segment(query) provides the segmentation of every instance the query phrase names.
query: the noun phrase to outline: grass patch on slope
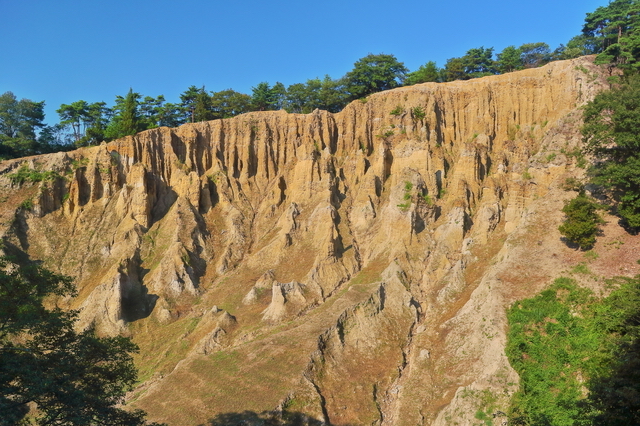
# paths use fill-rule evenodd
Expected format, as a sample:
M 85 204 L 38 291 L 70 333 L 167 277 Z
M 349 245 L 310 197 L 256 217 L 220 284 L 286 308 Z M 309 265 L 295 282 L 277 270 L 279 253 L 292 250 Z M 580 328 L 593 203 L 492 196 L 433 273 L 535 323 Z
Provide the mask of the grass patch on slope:
M 606 298 L 597 299 L 590 290 L 578 287 L 575 281 L 561 276 L 550 287 L 535 297 L 517 302 L 508 311 L 509 330 L 506 352 L 510 362 L 521 378 L 520 389 L 513 397 L 509 423 L 515 425 L 577 425 L 632 424 L 633 420 L 629 416 L 620 423 L 612 422 L 611 400 L 620 400 L 622 394 L 640 391 L 638 382 L 616 387 L 618 382 L 615 376 L 620 367 L 639 357 L 631 348 L 638 342 L 640 317 L 640 279 L 618 279 L 615 284 L 620 286 Z M 632 401 L 625 403 L 633 413 Z

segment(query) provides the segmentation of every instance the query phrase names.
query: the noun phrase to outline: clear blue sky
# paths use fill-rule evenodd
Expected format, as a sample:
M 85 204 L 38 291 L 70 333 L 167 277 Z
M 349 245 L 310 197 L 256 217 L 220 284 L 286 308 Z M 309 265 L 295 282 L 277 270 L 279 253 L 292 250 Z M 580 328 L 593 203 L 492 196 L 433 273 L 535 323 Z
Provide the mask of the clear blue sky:
M 547 42 L 552 49 L 580 33 L 585 14 L 609 2 L 605 0 L 473 1 L 435 1 L 431 0 L 395 2 L 375 0 L 272 1 L 162 0 L 0 0 L 0 94 L 11 90 L 17 97 L 46 102 L 46 121 L 51 125 L 59 120 L 55 110 L 62 104 L 82 99 L 89 102 L 104 101 L 113 106 L 115 95 L 125 95 L 129 88 L 146 96 L 164 95 L 168 101 L 176 102 L 189 85 L 195 85 L 215 92 L 229 88 L 250 94 L 252 87 L 263 81 L 288 85 L 327 74 L 338 79 L 351 69 L 354 62 L 370 53 L 392 53 L 412 71 L 431 59 L 442 67 L 448 58 L 464 55 L 468 49 L 482 46 L 495 48 L 496 54 L 506 46 L 534 42 Z

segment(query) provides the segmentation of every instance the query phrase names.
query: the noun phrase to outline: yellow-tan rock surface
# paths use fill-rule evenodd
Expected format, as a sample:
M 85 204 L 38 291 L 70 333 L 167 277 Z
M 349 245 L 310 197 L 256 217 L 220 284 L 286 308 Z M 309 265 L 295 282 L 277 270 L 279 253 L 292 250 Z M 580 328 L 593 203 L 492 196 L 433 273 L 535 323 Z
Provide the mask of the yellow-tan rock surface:
M 514 300 L 534 294 L 566 266 L 562 259 L 569 254 L 557 231 L 563 201 L 572 196 L 559 187 L 566 177 L 584 173 L 567 154 L 579 145 L 580 107 L 606 86 L 589 57 L 503 75 L 443 84 L 428 83 L 375 94 L 333 114 L 318 110 L 306 115 L 259 111 L 228 119 L 150 130 L 100 146 L 0 163 L 0 184 L 7 197 L 0 215 L 0 233 L 6 242 L 76 280 L 80 296 L 67 302 L 69 308 L 82 308 L 80 327 L 94 327 L 103 334 L 130 334 L 142 349 L 136 360 L 144 383 L 129 397 L 132 406 L 147 410 L 151 419 L 175 425 L 197 425 L 230 413 L 271 411 L 297 413 L 334 425 L 433 425 L 472 424 L 479 409 L 487 409 L 488 399 L 496 411 L 507 411 L 508 398 L 517 388 L 518 378 L 505 357 L 505 310 Z M 7 176 L 25 162 L 29 167 L 57 171 L 61 177 L 35 185 L 12 186 Z M 26 198 L 33 199 L 31 209 L 17 207 Z

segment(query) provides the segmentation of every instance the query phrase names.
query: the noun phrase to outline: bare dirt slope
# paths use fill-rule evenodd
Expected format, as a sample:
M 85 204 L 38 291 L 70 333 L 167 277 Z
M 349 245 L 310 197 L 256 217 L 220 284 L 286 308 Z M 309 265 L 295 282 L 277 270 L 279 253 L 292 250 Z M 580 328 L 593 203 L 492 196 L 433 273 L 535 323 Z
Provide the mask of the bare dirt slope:
M 580 107 L 606 85 L 589 58 L 551 63 L 541 68 L 463 82 L 418 85 L 380 93 L 355 102 L 336 115 L 318 110 L 305 116 L 278 112 L 251 113 L 230 119 L 153 130 L 97 147 L 0 163 L 0 236 L 59 272 L 75 276 L 80 297 L 60 302 L 82 310 L 81 327 L 93 326 L 103 334 L 128 333 L 142 348 L 137 360 L 143 382 L 130 398 L 131 406 L 147 410 L 151 419 L 175 425 L 216 424 L 214 418 L 256 419 L 255 414 L 270 410 L 301 413 L 312 419 L 337 425 L 466 425 L 476 423 L 478 410 L 493 415 L 497 425 L 519 380 L 505 358 L 505 309 L 515 300 L 535 294 L 557 276 L 584 261 L 600 275 L 637 274 L 638 239 L 627 235 L 611 219 L 597 248 L 602 256 L 590 259 L 564 245 L 557 230 L 563 202 L 575 194 L 560 189 L 566 178 L 584 174 L 572 154 L 579 145 Z M 35 184 L 12 185 L 8 176 L 24 163 L 32 169 L 55 170 L 60 176 Z M 586 285 L 599 288 L 597 279 L 581 270 L 576 276 Z

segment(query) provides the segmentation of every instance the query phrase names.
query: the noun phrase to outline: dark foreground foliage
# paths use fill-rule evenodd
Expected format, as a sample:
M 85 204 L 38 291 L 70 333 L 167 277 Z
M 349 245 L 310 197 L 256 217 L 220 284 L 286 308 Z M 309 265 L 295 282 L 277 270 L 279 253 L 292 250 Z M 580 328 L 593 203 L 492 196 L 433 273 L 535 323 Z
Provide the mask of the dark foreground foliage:
M 131 354 L 138 349 L 127 337 L 98 337 L 90 330 L 75 332 L 74 327 L 77 311 L 64 311 L 55 306 L 51 307 L 53 299 L 75 295 L 70 278 L 55 274 L 38 265 L 16 257 L 2 255 L 0 259 L 0 425 L 32 424 L 45 425 L 145 425 L 145 413 L 141 411 L 128 412 L 118 407 L 124 400 L 125 393 L 130 390 L 137 377 Z

